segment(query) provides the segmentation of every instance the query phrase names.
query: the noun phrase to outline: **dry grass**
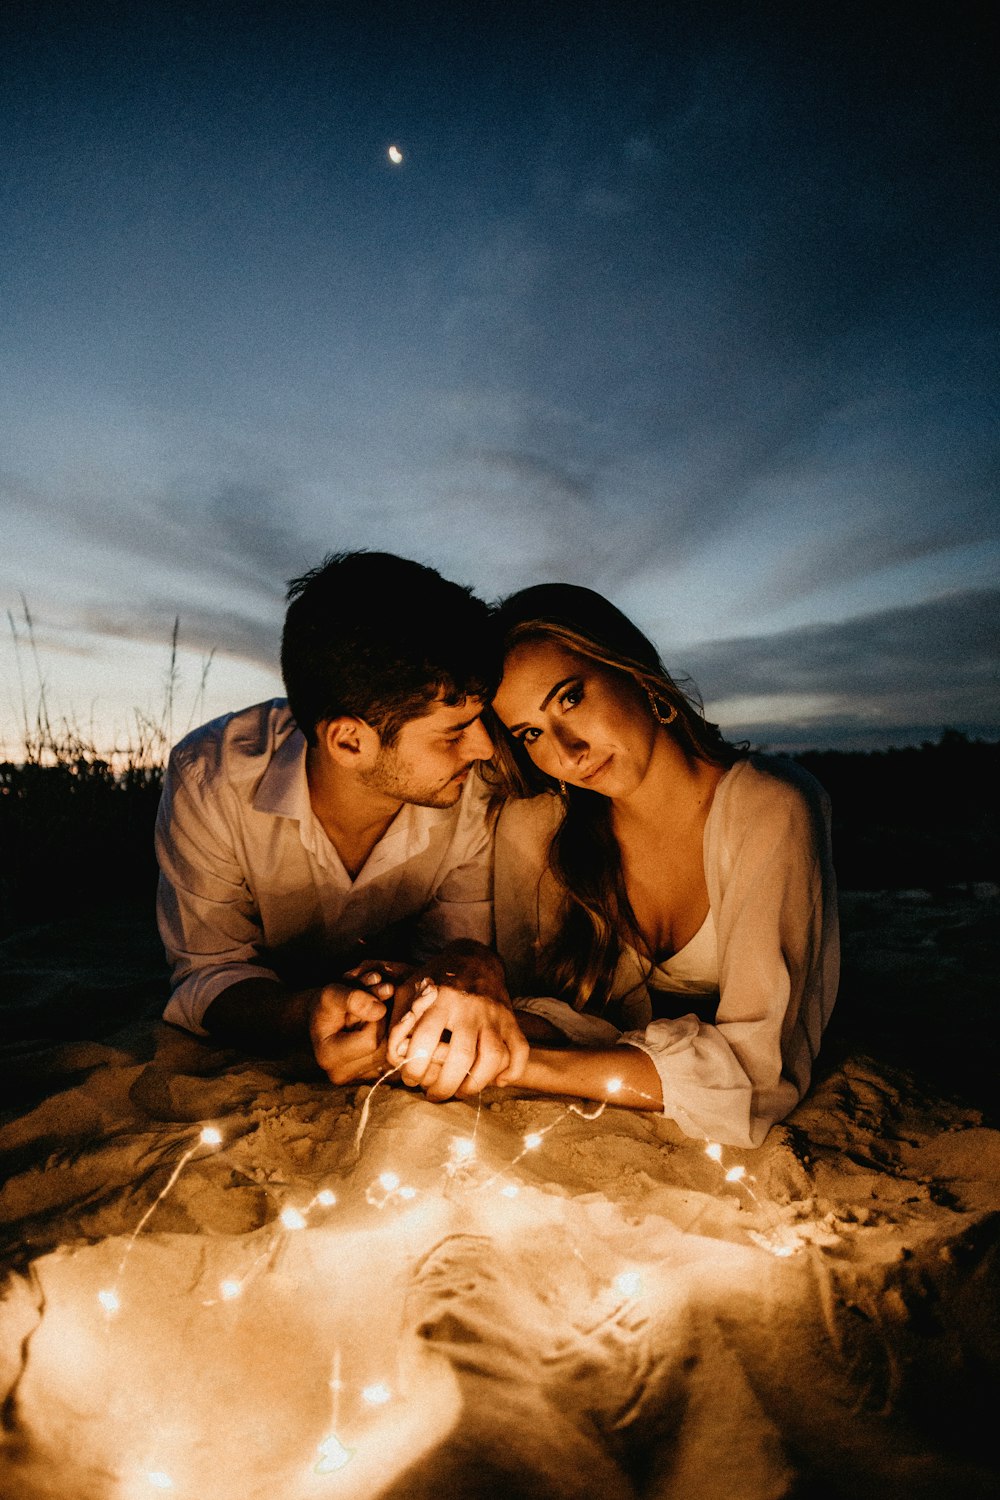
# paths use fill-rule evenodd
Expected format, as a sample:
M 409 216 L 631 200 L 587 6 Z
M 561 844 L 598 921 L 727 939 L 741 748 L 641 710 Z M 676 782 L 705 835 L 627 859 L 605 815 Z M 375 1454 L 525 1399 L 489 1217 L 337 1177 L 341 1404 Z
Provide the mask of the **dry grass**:
M 47 734 L 42 744 L 34 743 L 22 764 L 0 764 L 0 933 L 55 918 L 118 898 L 151 899 L 155 876 L 151 834 L 162 781 L 162 765 L 150 761 L 140 748 L 117 769 L 69 730 L 61 735 Z
M 29 607 L 22 599 L 23 621 L 8 618 L 15 645 L 22 701 L 22 742 L 16 759 L 0 763 L 0 934 L 111 904 L 129 904 L 151 910 L 156 874 L 152 835 L 166 761 L 175 731 L 175 707 L 179 687 L 178 652 L 179 621 L 174 622 L 160 714 L 136 711 L 134 730 L 126 743 L 98 749 L 91 736 L 72 720 L 54 715 L 50 706 Z M 211 656 L 204 663 L 189 722 L 194 722 L 204 695 Z M 28 711 L 30 674 L 34 708 Z

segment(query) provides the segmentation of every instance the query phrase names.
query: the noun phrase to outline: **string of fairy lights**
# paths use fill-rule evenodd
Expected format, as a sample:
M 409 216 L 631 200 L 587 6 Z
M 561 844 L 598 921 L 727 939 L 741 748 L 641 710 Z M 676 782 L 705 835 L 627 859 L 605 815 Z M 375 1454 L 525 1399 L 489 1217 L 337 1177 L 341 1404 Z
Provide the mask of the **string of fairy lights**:
M 514 1174 L 520 1162 L 543 1146 L 546 1137 L 572 1115 L 588 1121 L 599 1119 L 624 1085 L 619 1078 L 609 1077 L 604 1085 L 608 1098 L 589 1109 L 574 1101 L 567 1102 L 552 1120 L 523 1134 L 518 1150 L 503 1167 L 476 1172 L 478 1161 L 477 1141 L 482 1105 L 480 1098 L 471 1133 L 453 1136 L 441 1167 L 446 1186 L 480 1194 L 496 1192 L 505 1199 L 516 1199 L 523 1187 Z M 182 1154 L 161 1191 L 143 1213 L 125 1243 L 113 1282 L 99 1291 L 96 1297 L 109 1323 L 123 1311 L 123 1283 L 131 1252 L 156 1210 L 174 1190 L 184 1170 L 202 1153 L 212 1153 L 226 1144 L 220 1128 L 204 1124 L 194 1142 Z M 344 1389 L 339 1348 L 334 1354 L 330 1386 L 332 1394 L 331 1430 L 317 1446 L 314 1474 L 334 1474 L 349 1464 L 356 1451 L 343 1442 L 339 1434 L 341 1393 Z M 376 1210 L 401 1209 L 434 1191 L 408 1182 L 394 1169 L 380 1171 L 365 1189 L 365 1201 Z M 316 1227 L 318 1214 L 325 1222 L 339 1201 L 332 1187 L 320 1188 L 306 1204 L 284 1203 L 276 1217 L 277 1231 L 290 1234 Z M 724 1148 L 719 1142 L 705 1141 L 705 1156 L 718 1166 L 723 1181 L 743 1192 L 766 1222 L 769 1209 L 754 1189 L 755 1180 L 740 1161 L 728 1165 Z M 275 1253 L 271 1247 L 261 1252 L 245 1273 L 221 1279 L 216 1295 L 203 1300 L 204 1307 L 237 1299 Z M 776 1221 L 763 1230 L 747 1229 L 748 1238 L 775 1257 L 788 1258 L 801 1249 L 801 1240 L 786 1236 Z M 362 1106 L 353 1141 L 354 1161 L 359 1159 L 377 1089 L 389 1083 L 405 1064 L 401 1063 L 384 1071 L 369 1089 Z M 627 1300 L 641 1297 L 644 1289 L 641 1272 L 626 1269 L 613 1279 L 614 1292 Z M 377 1408 L 393 1400 L 393 1390 L 383 1380 L 365 1384 L 358 1393 L 364 1407 Z M 151 1490 L 167 1492 L 177 1488 L 167 1471 L 156 1469 L 145 1476 Z M 654 1110 L 660 1106 L 651 1096 L 643 1096 Z

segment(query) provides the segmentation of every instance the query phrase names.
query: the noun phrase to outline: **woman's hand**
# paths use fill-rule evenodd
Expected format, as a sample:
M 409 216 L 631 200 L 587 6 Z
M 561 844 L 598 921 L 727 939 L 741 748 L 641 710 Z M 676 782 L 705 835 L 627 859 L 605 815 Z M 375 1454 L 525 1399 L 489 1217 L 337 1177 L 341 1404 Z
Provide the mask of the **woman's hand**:
M 399 1067 L 404 1084 L 421 1087 L 430 1099 L 439 1101 L 455 1097 L 473 1097 L 488 1085 L 516 1083 L 528 1060 L 528 1045 L 511 1008 L 498 958 L 478 945 L 469 945 L 469 951 L 447 950 L 399 990 L 395 1013 L 398 1018 L 389 1032 L 388 1062 Z

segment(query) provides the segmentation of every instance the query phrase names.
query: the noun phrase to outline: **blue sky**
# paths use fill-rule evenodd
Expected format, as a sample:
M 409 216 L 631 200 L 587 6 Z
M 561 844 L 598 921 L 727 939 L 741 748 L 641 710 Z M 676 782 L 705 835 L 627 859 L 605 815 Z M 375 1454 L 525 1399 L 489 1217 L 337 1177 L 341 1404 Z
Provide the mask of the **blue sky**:
M 544 578 L 585 582 L 609 594 L 655 637 L 669 666 L 694 676 L 713 718 L 758 744 L 874 746 L 936 737 L 944 725 L 999 736 L 998 637 L 996 93 L 986 53 L 986 7 L 959 3 L 929 22 L 910 7 L 833 5 L 492 6 L 358 7 L 329 4 L 35 4 L 12 4 L 2 20 L 0 344 L 0 591 L 15 623 L 0 649 L 0 737 L 17 744 L 24 691 L 31 711 L 43 677 L 50 707 L 103 739 L 127 737 L 136 711 L 159 713 L 175 615 L 182 643 L 175 726 L 281 691 L 275 667 L 285 581 L 332 550 L 367 545 L 421 558 L 491 598 Z M 37 661 L 28 646 L 21 595 L 32 612 Z

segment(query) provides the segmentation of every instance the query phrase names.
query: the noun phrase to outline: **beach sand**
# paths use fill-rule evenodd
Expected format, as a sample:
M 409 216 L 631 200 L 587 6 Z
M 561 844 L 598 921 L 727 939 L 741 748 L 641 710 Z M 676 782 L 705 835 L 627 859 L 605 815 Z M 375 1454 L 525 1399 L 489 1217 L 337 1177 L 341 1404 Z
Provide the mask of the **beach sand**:
M 845 986 L 814 1091 L 758 1151 L 709 1153 L 662 1119 L 608 1107 L 594 1119 L 560 1101 L 505 1096 L 439 1106 L 393 1086 L 335 1088 L 292 1067 L 222 1052 L 155 1021 L 163 984 L 149 926 L 126 915 L 7 940 L 8 1034 L 0 1147 L 0 1250 L 5 1277 L 0 1305 L 1 1492 L 5 1500 L 135 1500 L 164 1493 L 185 1500 L 510 1496 L 733 1500 L 985 1497 L 999 1491 L 993 1427 L 1000 1359 L 1000 1131 L 989 1107 L 998 1043 L 987 1031 L 998 956 L 996 888 L 845 896 Z

